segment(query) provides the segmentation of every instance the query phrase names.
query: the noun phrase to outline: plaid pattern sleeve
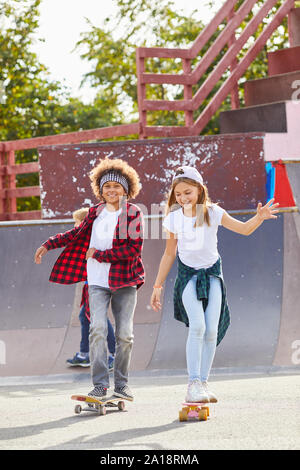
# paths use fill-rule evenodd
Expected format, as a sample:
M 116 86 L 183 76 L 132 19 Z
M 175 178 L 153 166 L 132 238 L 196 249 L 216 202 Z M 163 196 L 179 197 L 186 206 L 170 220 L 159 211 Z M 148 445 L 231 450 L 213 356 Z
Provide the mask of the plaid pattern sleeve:
M 70 230 L 62 234 L 58 234 L 50 239 L 43 245 L 50 249 L 65 247 L 55 263 L 49 278 L 50 281 L 61 284 L 71 284 L 86 280 L 87 275 L 86 270 L 86 261 L 85 257 L 89 244 L 93 221 L 97 215 L 97 209 L 100 205 L 90 208 L 89 213 L 79 227 Z
M 64 233 L 59 233 L 56 235 L 51 237 L 42 244 L 47 250 L 50 250 L 63 247 L 65 246 L 73 240 L 79 229 L 79 227 L 75 228 L 73 228 Z
M 212 275 L 219 278 L 221 282 L 222 292 L 222 300 L 220 317 L 218 327 L 217 346 L 224 337 L 230 324 L 230 315 L 226 293 L 226 287 L 223 279 L 221 259 L 220 257 L 213 266 L 207 269 L 202 269 L 196 270 L 182 263 L 178 256 L 178 274 L 175 282 L 173 299 L 174 301 L 174 318 L 185 323 L 188 328 L 189 324 L 188 317 L 182 301 L 182 294 L 187 284 L 193 275 L 197 275 L 197 281 L 196 285 L 197 293 L 197 298 L 202 301 L 204 312 L 208 304 L 210 283 L 209 276 Z

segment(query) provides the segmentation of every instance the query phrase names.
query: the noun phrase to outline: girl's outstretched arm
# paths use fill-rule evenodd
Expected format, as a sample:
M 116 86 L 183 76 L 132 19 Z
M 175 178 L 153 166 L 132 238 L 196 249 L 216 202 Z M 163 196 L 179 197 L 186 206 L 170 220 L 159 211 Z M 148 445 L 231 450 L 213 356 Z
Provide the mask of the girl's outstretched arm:
M 161 288 L 166 279 L 171 268 L 175 260 L 176 256 L 177 244 L 177 240 L 172 232 L 167 232 L 168 236 L 166 240 L 166 247 L 160 263 L 158 273 L 154 285 L 154 287 L 150 302 L 152 308 L 157 312 L 161 307 L 160 296 L 161 298 Z
M 280 211 L 276 208 L 279 206 L 279 203 L 273 204 L 274 200 L 274 197 L 263 207 L 261 203 L 258 203 L 256 215 L 245 222 L 240 221 L 232 217 L 226 212 L 223 215 L 221 223 L 226 228 L 237 233 L 247 236 L 251 234 L 262 224 L 264 220 L 271 219 L 276 219 L 278 216 L 274 215 Z

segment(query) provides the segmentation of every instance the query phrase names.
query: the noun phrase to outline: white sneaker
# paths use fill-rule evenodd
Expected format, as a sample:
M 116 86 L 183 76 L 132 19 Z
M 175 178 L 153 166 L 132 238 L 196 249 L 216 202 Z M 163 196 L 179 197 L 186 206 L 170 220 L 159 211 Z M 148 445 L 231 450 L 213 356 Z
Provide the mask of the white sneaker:
M 187 393 L 185 398 L 186 402 L 197 402 L 208 403 L 209 401 L 209 397 L 204 389 L 200 380 L 196 379 L 191 382 L 188 385 Z
M 204 389 L 209 398 L 209 402 L 214 403 L 218 402 L 217 398 L 214 393 L 211 392 L 208 387 L 208 383 L 206 382 L 202 382 L 203 389 Z

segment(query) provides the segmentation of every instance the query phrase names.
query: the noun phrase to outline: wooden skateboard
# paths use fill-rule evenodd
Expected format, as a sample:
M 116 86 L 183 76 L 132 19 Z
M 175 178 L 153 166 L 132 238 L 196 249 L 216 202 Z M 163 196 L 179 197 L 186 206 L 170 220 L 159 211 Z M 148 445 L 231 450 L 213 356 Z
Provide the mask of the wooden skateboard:
M 87 403 L 88 406 L 86 408 L 82 408 L 81 404 L 76 404 L 74 410 L 75 414 L 79 414 L 83 411 L 89 411 L 96 412 L 100 415 L 105 415 L 107 407 L 113 408 L 117 408 L 121 411 L 124 411 L 125 407 L 125 402 L 118 397 L 112 396 L 105 398 L 105 400 L 100 400 L 94 397 L 86 395 L 72 395 L 70 399 L 74 400 Z
M 186 402 L 182 403 L 182 410 L 179 411 L 179 421 L 188 421 L 189 418 L 196 418 L 200 421 L 206 421 L 209 416 L 209 410 L 208 403 L 189 402 Z

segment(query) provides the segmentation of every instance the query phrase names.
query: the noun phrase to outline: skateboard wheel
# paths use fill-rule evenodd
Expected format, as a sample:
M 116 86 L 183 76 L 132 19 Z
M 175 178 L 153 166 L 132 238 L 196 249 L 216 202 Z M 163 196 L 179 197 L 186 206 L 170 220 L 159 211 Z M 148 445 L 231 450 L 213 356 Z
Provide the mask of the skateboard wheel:
M 202 407 L 202 409 L 207 411 L 207 417 L 211 416 L 210 415 L 209 411 L 209 407 L 205 406 L 206 407 Z
M 75 414 L 80 414 L 82 410 L 82 409 L 81 405 L 75 405 L 75 406 L 74 410 Z
M 183 410 L 179 411 L 179 421 L 187 421 L 188 419 L 188 414 L 184 408 Z
M 106 406 L 104 405 L 100 405 L 99 410 L 98 408 L 99 415 L 106 415 Z
M 208 413 L 207 415 L 207 410 L 205 409 L 201 409 L 198 413 L 199 420 L 202 421 L 206 421 L 207 419 Z
M 120 411 L 124 411 L 125 407 L 125 402 L 123 401 L 119 401 L 118 404 L 118 408 Z

